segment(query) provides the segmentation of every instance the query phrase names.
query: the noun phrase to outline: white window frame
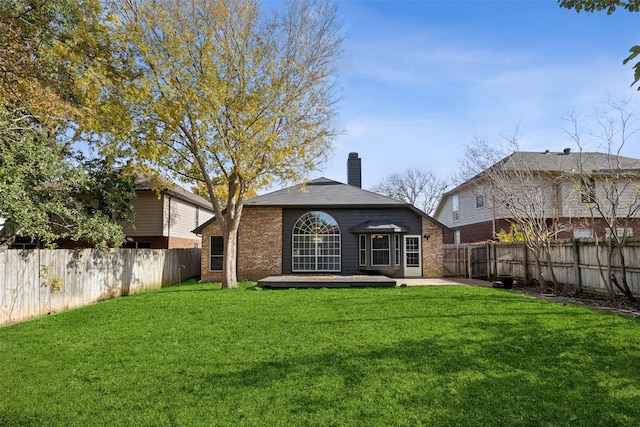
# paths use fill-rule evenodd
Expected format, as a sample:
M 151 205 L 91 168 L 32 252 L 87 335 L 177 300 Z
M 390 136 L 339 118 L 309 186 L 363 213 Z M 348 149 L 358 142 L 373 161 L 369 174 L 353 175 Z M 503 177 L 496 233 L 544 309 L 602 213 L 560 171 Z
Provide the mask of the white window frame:
M 292 233 L 292 272 L 341 272 L 341 236 L 339 227 L 336 220 L 330 215 L 321 211 L 311 211 L 302 215 L 295 223 Z
M 401 236 L 398 234 L 394 234 L 394 264 L 395 266 L 399 266 L 401 262 Z
M 452 219 L 455 223 L 456 222 L 460 220 L 459 209 L 460 211 L 459 202 L 459 196 L 458 194 L 454 194 L 453 196 L 452 194 Z
M 359 266 L 364 267 L 367 265 L 367 261 L 366 256 L 367 251 L 366 247 L 367 235 L 365 234 L 360 234 L 358 237 L 359 244 L 358 255 L 359 262 Z
M 382 266 L 391 266 L 391 239 L 389 234 L 372 234 L 370 239 L 371 243 L 371 266 L 377 267 Z M 387 252 L 387 258 L 388 262 L 385 264 L 379 264 L 375 263 L 376 259 L 375 254 L 381 252 Z M 387 248 L 379 249 L 381 248 L 375 248 L 374 242 L 380 240 L 387 240 Z

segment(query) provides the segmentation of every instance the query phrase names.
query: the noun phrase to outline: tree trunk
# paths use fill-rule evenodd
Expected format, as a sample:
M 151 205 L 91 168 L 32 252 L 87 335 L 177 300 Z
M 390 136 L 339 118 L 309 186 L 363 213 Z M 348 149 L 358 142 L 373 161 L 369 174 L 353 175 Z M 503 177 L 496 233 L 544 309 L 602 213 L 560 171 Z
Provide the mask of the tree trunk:
M 536 272 L 537 279 L 539 283 L 538 287 L 541 292 L 545 290 L 545 286 L 546 284 L 543 273 L 542 272 L 542 268 L 539 254 L 537 251 L 533 251 L 534 255 L 534 261 Z
M 238 284 L 236 267 L 237 263 L 237 228 L 230 227 L 227 233 L 223 235 L 224 241 L 223 271 L 222 286 L 223 289 L 228 289 L 237 288 Z
M 618 242 L 616 246 L 620 259 L 621 269 L 621 280 L 622 284 L 621 289 L 624 294 L 630 302 L 636 302 L 636 299 L 628 285 L 626 265 L 626 261 L 623 248 Z
M 554 289 L 554 294 L 559 294 L 561 289 L 560 290 L 560 285 L 555 274 L 553 267 L 550 248 L 549 246 L 545 246 L 544 249 L 545 255 L 550 273 L 551 279 L 553 283 Z

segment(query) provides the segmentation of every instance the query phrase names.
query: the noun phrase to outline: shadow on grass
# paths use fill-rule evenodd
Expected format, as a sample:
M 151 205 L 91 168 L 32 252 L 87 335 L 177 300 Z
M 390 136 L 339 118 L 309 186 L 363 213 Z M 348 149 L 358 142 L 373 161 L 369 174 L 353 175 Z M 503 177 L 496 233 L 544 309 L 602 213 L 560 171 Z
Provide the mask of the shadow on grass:
M 612 347 L 602 334 L 594 334 L 592 339 L 579 342 L 563 331 L 549 332 L 543 324 L 506 325 L 482 324 L 483 337 L 435 337 L 400 341 L 388 346 L 357 351 L 341 348 L 315 354 L 302 354 L 298 357 L 281 358 L 276 354 L 272 360 L 251 363 L 230 372 L 211 373 L 202 378 L 213 388 L 227 390 L 262 390 L 270 392 L 269 399 L 288 402 L 291 415 L 308 414 L 318 418 L 338 408 L 347 425 L 357 411 L 361 422 L 403 424 L 411 423 L 412 418 L 431 425 L 556 425 L 563 421 L 584 425 L 633 425 L 640 417 L 640 407 L 636 402 L 640 389 L 636 373 L 640 368 L 638 351 L 629 354 L 611 353 Z

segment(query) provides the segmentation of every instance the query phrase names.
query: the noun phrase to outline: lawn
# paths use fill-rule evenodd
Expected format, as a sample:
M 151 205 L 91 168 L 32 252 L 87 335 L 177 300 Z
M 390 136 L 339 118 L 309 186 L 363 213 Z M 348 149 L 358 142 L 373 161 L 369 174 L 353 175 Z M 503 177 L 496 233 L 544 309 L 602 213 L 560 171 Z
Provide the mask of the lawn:
M 547 303 L 504 290 L 466 287 L 428 287 L 259 291 L 249 288 L 221 291 L 214 285 L 189 283 L 109 301 L 0 329 L 0 425 L 19 426 L 151 425 L 348 426 L 636 426 L 640 424 L 640 320 L 579 307 Z

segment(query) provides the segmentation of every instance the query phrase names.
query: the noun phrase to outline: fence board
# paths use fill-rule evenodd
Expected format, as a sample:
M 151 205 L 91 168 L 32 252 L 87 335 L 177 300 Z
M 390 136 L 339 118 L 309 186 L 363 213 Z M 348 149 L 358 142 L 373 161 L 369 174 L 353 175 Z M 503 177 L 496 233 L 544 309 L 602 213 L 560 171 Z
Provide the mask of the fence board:
M 608 279 L 609 273 L 607 267 L 608 261 L 606 242 L 600 241 L 598 245 L 594 239 L 580 239 L 576 241 L 569 239 L 553 242 L 551 249 L 551 266 L 559 283 L 570 286 L 602 292 L 607 291 L 602 275 Z M 494 278 L 500 275 L 511 275 L 522 280 L 535 277 L 535 265 L 533 256 L 522 243 L 493 243 L 486 243 L 487 250 L 477 252 L 473 262 L 479 265 L 484 261 L 488 267 L 485 278 Z M 627 279 L 630 288 L 635 295 L 640 295 L 640 238 L 629 239 L 623 249 L 627 271 Z M 444 270 L 447 275 L 468 277 L 469 273 L 462 254 L 478 246 L 478 244 L 468 244 L 466 245 L 444 245 Z M 621 259 L 616 253 L 611 260 L 611 271 L 619 276 L 621 269 Z M 551 270 L 546 260 L 542 260 L 543 275 L 547 281 L 551 281 Z M 471 276 L 476 277 L 477 272 L 473 271 Z
M 200 249 L 186 249 L 157 250 L 147 249 L 124 249 L 105 252 L 94 249 L 68 250 L 0 250 L 0 326 L 31 318 L 82 306 L 101 300 L 134 293 L 146 289 L 161 287 L 182 281 L 200 274 Z M 57 277 L 63 286 L 59 291 L 51 293 L 51 288 L 43 285 L 51 283 Z M 49 282 L 46 279 L 43 267 L 48 271 Z

